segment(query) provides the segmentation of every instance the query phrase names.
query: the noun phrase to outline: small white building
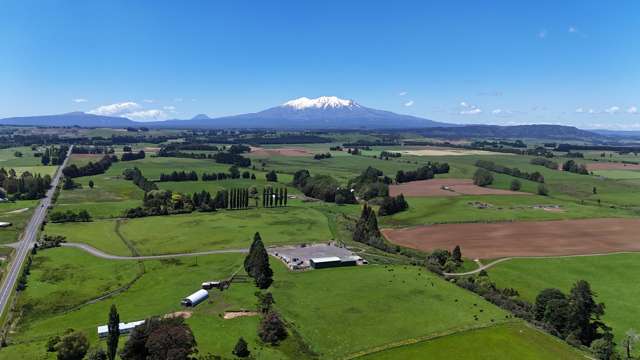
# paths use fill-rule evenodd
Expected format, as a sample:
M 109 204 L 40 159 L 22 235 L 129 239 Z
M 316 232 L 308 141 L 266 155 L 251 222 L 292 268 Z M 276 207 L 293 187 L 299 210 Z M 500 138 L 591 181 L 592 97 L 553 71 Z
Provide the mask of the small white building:
M 181 304 L 184 306 L 190 307 L 194 307 L 208 298 L 209 294 L 207 290 L 201 289 L 181 300 Z
M 203 282 L 201 285 L 202 289 L 209 290 L 215 288 L 220 288 L 221 282 L 219 281 L 209 281 L 207 282 Z
M 145 319 L 140 321 L 136 321 L 127 323 L 122 323 L 124 322 L 119 323 L 119 331 L 121 335 L 130 333 L 135 327 L 141 325 L 145 323 Z M 105 338 L 108 334 L 108 325 L 97 326 L 97 331 L 100 338 Z
M 5 228 L 10 226 L 13 224 L 10 222 L 0 222 L 0 228 Z

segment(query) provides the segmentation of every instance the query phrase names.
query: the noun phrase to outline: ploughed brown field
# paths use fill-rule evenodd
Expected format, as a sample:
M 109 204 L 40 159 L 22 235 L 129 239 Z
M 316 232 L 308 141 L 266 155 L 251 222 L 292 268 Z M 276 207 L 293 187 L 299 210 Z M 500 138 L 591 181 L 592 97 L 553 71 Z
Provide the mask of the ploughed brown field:
M 636 164 L 615 163 L 613 162 L 595 162 L 587 164 L 587 168 L 589 171 L 602 170 L 640 170 L 640 165 Z
M 291 147 L 283 148 L 271 148 L 267 149 L 258 147 L 251 147 L 251 154 L 259 156 L 293 156 L 291 157 L 308 156 L 315 154 L 306 149 L 302 148 Z
M 383 229 L 382 231 L 389 241 L 393 243 L 421 250 L 428 251 L 439 248 L 450 250 L 460 244 L 464 257 L 484 259 L 517 256 L 545 256 L 593 254 L 626 251 L 640 251 L 640 219 L 586 219 L 580 220 L 541 221 L 474 224 L 446 224 L 397 229 Z
M 405 196 L 447 196 L 470 195 L 531 195 L 528 193 L 520 192 L 482 187 L 473 184 L 473 181 L 469 179 L 433 179 L 429 180 L 422 180 L 409 182 L 390 186 L 389 191 L 391 196 L 396 196 L 402 193 Z

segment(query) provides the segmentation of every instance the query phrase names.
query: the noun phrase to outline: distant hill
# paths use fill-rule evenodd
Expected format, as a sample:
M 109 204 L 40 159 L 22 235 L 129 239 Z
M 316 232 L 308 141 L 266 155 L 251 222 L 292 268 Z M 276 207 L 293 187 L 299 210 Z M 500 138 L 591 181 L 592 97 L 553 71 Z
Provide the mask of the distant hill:
M 211 118 L 205 115 L 199 115 L 189 120 L 170 120 L 162 122 L 147 123 L 151 126 L 156 127 L 201 128 L 262 128 L 285 129 L 379 129 L 402 128 L 416 128 L 456 126 L 452 124 L 443 123 L 408 115 L 397 114 L 392 112 L 364 107 L 352 100 L 341 99 L 333 96 L 324 96 L 313 99 L 304 97 L 288 101 L 281 105 L 258 112 L 225 117 Z
M 552 125 L 526 125 L 508 126 L 486 125 L 469 125 L 458 127 L 440 127 L 425 129 L 418 132 L 426 137 L 454 138 L 525 138 L 548 139 L 579 140 L 594 140 L 607 138 L 605 136 L 590 131 L 582 130 L 572 126 Z
M 80 112 L 65 113 L 67 114 L 34 116 L 16 117 L 0 119 L 0 125 L 20 125 L 43 126 L 63 127 L 70 126 L 93 127 L 110 127 L 114 128 L 131 126 L 135 127 L 144 126 L 143 123 L 133 121 L 127 118 L 96 115 Z

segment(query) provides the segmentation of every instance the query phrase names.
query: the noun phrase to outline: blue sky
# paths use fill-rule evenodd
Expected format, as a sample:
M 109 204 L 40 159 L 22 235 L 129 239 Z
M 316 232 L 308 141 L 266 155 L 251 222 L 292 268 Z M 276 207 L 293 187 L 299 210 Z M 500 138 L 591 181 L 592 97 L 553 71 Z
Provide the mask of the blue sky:
M 82 111 L 96 111 L 131 114 L 137 121 L 158 118 L 188 118 L 199 113 L 215 116 L 258 111 L 301 96 L 333 95 L 354 100 L 363 105 L 447 122 L 507 124 L 534 123 L 558 123 L 590 128 L 640 129 L 640 2 L 636 1 L 321 1 L 104 1 L 4 0 L 0 7 L 0 117 Z

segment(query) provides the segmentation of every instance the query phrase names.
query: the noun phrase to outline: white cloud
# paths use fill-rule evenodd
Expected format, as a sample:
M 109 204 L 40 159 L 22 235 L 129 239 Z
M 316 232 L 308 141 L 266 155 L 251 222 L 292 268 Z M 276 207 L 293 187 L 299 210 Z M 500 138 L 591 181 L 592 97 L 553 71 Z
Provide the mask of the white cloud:
M 87 99 L 81 98 L 76 98 L 71 100 L 74 102 L 77 103 L 84 103 L 88 101 Z
M 578 31 L 576 27 L 572 26 L 571 25 L 568 29 L 568 32 L 571 33 L 577 33 Z
M 546 38 L 548 34 L 547 30 L 543 29 L 541 30 L 537 33 L 537 37 L 541 39 L 545 39 Z
M 176 102 L 183 102 L 184 99 L 182 98 L 174 98 L 173 101 Z
M 501 109 L 494 109 L 493 111 L 492 109 L 492 114 L 497 115 L 501 114 L 505 111 Z
M 410 100 L 406 102 L 405 101 L 404 106 L 409 107 L 414 105 L 414 101 L 412 100 Z
M 118 103 L 107 105 L 101 106 L 95 109 L 88 111 L 88 113 L 97 115 L 110 116 L 119 116 L 125 113 L 130 113 L 136 110 L 140 109 L 140 105 L 134 102 L 129 101 L 127 102 Z
M 616 106 L 612 106 L 604 110 L 606 113 L 611 114 L 615 114 L 619 112 L 620 111 L 620 107 Z
M 636 106 L 632 106 L 627 109 L 627 113 L 632 114 L 637 114 L 638 112 L 638 108 Z
M 460 114 L 463 115 L 474 115 L 482 113 L 482 110 L 478 108 L 473 108 L 475 109 L 465 110 L 460 111 Z
M 128 118 L 132 120 L 156 120 L 167 117 L 164 111 L 156 109 L 151 109 L 147 110 L 143 110 L 126 113 L 120 116 Z
M 176 109 L 176 107 L 171 105 L 167 106 L 164 106 L 163 109 L 169 111 L 175 111 Z
M 577 113 L 584 113 L 585 111 L 583 108 L 579 107 L 580 108 L 576 108 L 575 111 Z
M 402 96 L 404 96 L 408 94 L 408 92 L 406 91 L 402 91 L 397 95 Z
M 594 109 L 589 109 L 588 112 L 590 114 L 594 114 L 595 113 Z
M 148 103 L 153 103 L 156 101 L 153 99 L 144 99 L 143 102 Z
M 463 109 L 458 113 L 461 115 L 476 115 L 482 113 L 482 110 L 476 106 L 464 101 L 463 101 L 459 104 Z

